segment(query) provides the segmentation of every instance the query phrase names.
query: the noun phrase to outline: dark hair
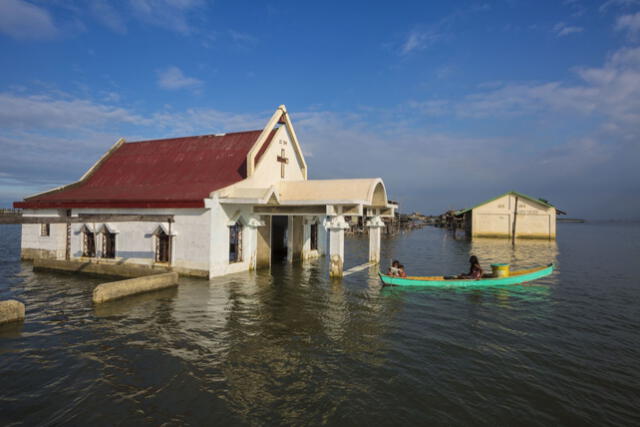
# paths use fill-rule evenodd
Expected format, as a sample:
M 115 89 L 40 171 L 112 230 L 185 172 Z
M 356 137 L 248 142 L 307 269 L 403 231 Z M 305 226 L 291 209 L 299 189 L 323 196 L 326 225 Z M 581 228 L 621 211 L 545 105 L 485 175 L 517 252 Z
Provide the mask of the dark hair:
M 397 264 L 399 267 L 400 263 L 398 260 L 394 260 L 392 263 L 392 266 L 395 266 Z
M 404 269 L 404 265 L 401 264 L 400 263 L 398 268 Z
M 478 258 L 475 256 L 471 256 L 469 260 L 469 263 L 472 265 L 479 264 Z

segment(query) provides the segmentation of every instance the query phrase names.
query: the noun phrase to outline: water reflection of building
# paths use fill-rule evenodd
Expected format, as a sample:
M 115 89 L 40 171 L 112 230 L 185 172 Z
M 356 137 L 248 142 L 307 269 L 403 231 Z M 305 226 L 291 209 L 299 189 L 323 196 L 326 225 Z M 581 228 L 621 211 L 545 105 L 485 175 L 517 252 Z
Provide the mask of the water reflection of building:
M 482 238 L 478 238 L 469 242 L 469 253 L 478 256 L 482 265 L 487 266 L 492 263 L 505 262 L 510 263 L 512 269 L 522 269 L 545 265 L 551 263 L 557 264 L 558 246 L 556 240 L 519 240 L 516 245 L 512 245 L 510 241 L 496 239 Z
M 225 339 L 229 346 L 220 365 L 225 384 L 225 395 L 234 411 L 242 416 L 293 424 L 320 423 L 324 416 L 323 409 L 313 402 L 333 400 L 336 389 L 354 388 L 353 378 L 346 374 L 350 365 L 344 360 L 356 360 L 364 366 L 383 366 L 386 362 L 383 349 L 387 342 L 381 338 L 388 331 L 389 319 L 402 304 L 398 299 L 375 295 L 366 288 L 354 290 L 361 280 L 346 284 L 351 279 L 345 279 L 342 283 L 326 281 L 326 264 L 312 262 L 301 268 L 294 268 L 286 264 L 272 268 L 272 274 L 257 273 L 257 292 L 250 297 L 244 296 L 240 285 L 230 292 Z

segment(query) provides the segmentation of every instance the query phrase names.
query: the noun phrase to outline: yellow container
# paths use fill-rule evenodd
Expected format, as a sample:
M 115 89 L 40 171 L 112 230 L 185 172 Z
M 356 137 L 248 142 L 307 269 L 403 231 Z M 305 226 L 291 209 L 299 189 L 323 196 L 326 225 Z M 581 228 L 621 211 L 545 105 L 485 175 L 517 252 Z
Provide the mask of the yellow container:
M 492 272 L 494 277 L 509 277 L 510 273 L 510 265 L 506 263 L 497 263 L 495 264 L 491 264 Z

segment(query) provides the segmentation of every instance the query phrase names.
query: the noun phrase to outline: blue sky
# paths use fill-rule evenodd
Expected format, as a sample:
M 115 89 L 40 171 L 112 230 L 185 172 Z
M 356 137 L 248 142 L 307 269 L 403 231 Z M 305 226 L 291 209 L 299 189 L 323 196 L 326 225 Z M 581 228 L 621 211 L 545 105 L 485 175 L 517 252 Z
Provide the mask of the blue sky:
M 135 140 L 261 128 L 278 105 L 287 104 L 307 158 L 311 178 L 383 177 L 391 197 L 401 203 L 401 210 L 434 213 L 468 206 L 512 189 L 547 199 L 576 218 L 640 218 L 640 0 L 564 1 L 505 0 L 490 2 L 209 2 L 201 0 L 124 0 L 118 1 L 0 0 L 0 47 L 4 65 L 0 70 L 0 207 L 39 191 L 75 180 L 120 137 Z

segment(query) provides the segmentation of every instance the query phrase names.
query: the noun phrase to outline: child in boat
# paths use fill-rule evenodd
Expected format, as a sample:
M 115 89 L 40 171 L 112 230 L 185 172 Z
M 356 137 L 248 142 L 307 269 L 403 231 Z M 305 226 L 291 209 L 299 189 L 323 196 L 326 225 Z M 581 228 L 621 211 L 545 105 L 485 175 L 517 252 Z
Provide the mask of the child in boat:
M 399 268 L 400 264 L 398 260 L 394 260 L 388 270 L 388 272 L 387 274 L 391 276 L 399 276 Z
M 470 265 L 470 269 L 468 274 L 463 274 L 459 277 L 462 279 L 481 279 L 483 275 L 483 271 L 476 256 L 471 256 L 469 260 Z
M 401 277 L 407 277 L 407 275 L 404 268 L 404 265 L 400 264 L 399 263 L 398 272 L 398 276 Z

